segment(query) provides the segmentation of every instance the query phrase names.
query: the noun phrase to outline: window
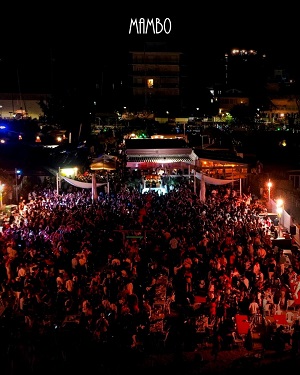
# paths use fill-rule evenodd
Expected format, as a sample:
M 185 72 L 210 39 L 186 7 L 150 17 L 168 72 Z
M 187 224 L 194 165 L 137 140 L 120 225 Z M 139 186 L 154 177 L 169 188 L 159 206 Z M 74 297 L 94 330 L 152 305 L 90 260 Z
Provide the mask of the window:
M 150 89 L 152 89 L 154 85 L 154 80 L 152 79 L 147 79 L 147 87 Z

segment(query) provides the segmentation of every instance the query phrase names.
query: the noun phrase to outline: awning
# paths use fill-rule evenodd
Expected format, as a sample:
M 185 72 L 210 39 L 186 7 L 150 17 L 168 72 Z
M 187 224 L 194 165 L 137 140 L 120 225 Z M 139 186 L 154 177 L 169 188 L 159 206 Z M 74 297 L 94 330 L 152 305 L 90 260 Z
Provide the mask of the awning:
M 93 161 L 90 165 L 90 169 L 93 170 L 115 170 L 116 168 L 116 163 L 117 157 L 112 155 L 107 155 L 105 154 L 100 157 L 93 160 Z
M 237 181 L 240 179 L 233 179 L 229 180 L 219 179 L 204 175 L 203 173 L 196 172 L 195 175 L 195 177 L 201 180 L 202 180 L 203 177 L 205 183 L 215 185 L 224 185 L 232 183 L 235 181 Z
M 76 187 L 81 188 L 88 189 L 92 189 L 92 182 L 85 182 L 68 178 L 63 176 L 60 177 L 70 184 Z M 103 183 L 96 183 L 96 187 L 97 187 L 108 184 L 107 183 L 108 182 Z
M 93 170 L 104 170 L 108 171 L 115 170 L 116 168 L 116 163 L 107 162 L 103 161 L 104 162 L 95 162 L 90 165 L 90 169 Z
M 164 163 L 168 163 L 183 162 L 187 162 L 189 163 L 194 161 L 188 156 L 159 156 L 155 157 L 151 156 L 147 157 L 148 156 L 128 156 L 127 159 L 128 162 L 145 162 Z

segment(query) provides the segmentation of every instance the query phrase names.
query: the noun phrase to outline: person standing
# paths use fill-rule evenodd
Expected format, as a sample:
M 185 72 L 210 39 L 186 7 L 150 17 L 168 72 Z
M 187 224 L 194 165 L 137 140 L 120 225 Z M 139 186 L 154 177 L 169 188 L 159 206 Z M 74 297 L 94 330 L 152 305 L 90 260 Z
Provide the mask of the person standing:
M 300 322 L 298 318 L 297 320 L 295 320 L 292 326 L 293 334 L 292 332 L 291 341 L 291 347 L 292 345 L 291 351 L 292 355 L 297 356 L 295 355 L 299 355 L 300 351 Z
M 245 348 L 249 351 L 253 350 L 253 339 L 251 329 L 249 328 L 247 332 L 247 334 L 245 340 Z
M 285 270 L 286 257 L 285 256 L 282 249 L 280 249 L 279 262 L 278 261 L 279 265 L 279 269 L 280 275 L 281 276 L 284 274 Z
M 218 357 L 219 352 L 220 352 L 222 345 L 222 337 L 220 333 L 217 329 L 213 334 L 212 345 L 212 349 L 211 353 L 214 358 L 214 361 L 216 361 Z
M 260 313 L 260 309 L 259 305 L 254 297 L 251 301 L 249 305 L 249 307 L 250 321 L 252 322 L 255 317 Z

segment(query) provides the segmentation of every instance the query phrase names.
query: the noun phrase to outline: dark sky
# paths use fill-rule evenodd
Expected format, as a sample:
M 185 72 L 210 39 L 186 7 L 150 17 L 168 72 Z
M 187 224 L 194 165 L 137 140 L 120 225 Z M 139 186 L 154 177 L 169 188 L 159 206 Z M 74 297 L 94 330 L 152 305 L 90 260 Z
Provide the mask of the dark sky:
M 222 5 L 186 3 L 179 6 L 174 3 L 169 4 L 169 11 L 153 4 L 143 3 L 142 10 L 126 5 L 107 4 L 103 9 L 101 3 L 90 6 L 81 3 L 77 7 L 73 4 L 67 9 L 52 7 L 40 9 L 27 7 L 8 10 L 6 14 L 15 13 L 15 17 L 2 17 L 2 36 L 0 46 L 0 92 L 11 90 L 31 91 L 47 89 L 50 84 L 54 66 L 66 73 L 66 77 L 79 76 L 83 78 L 96 67 L 119 67 L 127 65 L 127 52 L 138 47 L 149 41 L 163 41 L 186 53 L 194 64 L 209 65 L 211 59 L 222 55 L 233 48 L 258 49 L 274 56 L 279 60 L 297 67 L 298 61 L 298 35 L 295 11 L 290 10 L 291 15 L 281 11 L 277 14 L 273 8 L 262 10 L 254 6 L 248 7 L 244 4 L 237 8 L 226 3 Z M 168 17 L 171 21 L 171 30 L 169 34 L 153 35 L 152 31 L 145 35 L 129 34 L 130 20 L 139 18 L 164 20 Z M 164 8 L 168 8 L 165 3 Z

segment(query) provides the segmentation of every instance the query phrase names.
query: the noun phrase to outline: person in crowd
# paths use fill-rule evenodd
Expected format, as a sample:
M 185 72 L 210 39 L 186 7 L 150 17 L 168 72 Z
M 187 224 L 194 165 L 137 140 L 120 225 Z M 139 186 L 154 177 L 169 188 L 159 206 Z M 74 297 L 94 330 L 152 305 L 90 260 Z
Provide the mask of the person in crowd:
M 151 192 L 144 195 L 135 189 L 122 188 L 113 194 L 101 193 L 95 202 L 90 191 L 80 190 L 58 192 L 42 188 L 31 194 L 32 199 L 26 203 L 26 222 L 24 210 L 19 210 L 17 222 L 2 226 L 0 262 L 2 267 L 1 282 L 6 304 L 11 304 L 11 295 L 18 296 L 18 314 L 29 322 L 34 316 L 35 322 L 43 329 L 42 313 L 35 315 L 36 309 L 45 311 L 61 324 L 75 310 L 81 315 L 81 323 L 98 337 L 105 337 L 105 341 L 116 340 L 129 349 L 140 328 L 142 315 L 149 318 L 147 325 L 153 327 L 157 301 L 166 302 L 172 295 L 172 301 L 168 316 L 195 312 L 193 305 L 201 297 L 199 313 L 205 312 L 215 324 L 213 355 L 217 358 L 222 340 L 226 340 L 219 329 L 221 324 L 234 319 L 236 313 L 255 315 L 261 311 L 255 298 L 270 286 L 266 283 L 259 284 L 260 276 L 273 253 L 272 249 L 261 256 L 265 233 L 259 223 L 259 213 L 264 210 L 264 206 L 243 196 L 232 195 L 227 189 L 218 188 L 217 194 L 207 191 L 206 202 L 201 201 L 188 183 L 183 182 L 164 196 Z M 15 239 L 16 232 L 21 232 L 23 247 L 19 247 Z M 17 277 L 23 281 L 18 287 L 19 294 L 10 293 L 17 288 L 14 282 Z M 125 237 L 138 237 L 141 242 L 134 244 Z M 271 288 L 280 290 L 281 284 L 274 283 Z M 143 208 L 145 213 L 141 223 L 139 214 Z
M 249 311 L 250 319 L 252 320 L 256 315 L 260 313 L 260 308 L 258 303 L 255 297 L 253 297 L 249 305 Z
M 292 329 L 291 344 L 292 348 L 291 349 L 291 354 L 295 356 L 300 354 L 300 323 L 299 319 L 296 319 L 292 325 Z

